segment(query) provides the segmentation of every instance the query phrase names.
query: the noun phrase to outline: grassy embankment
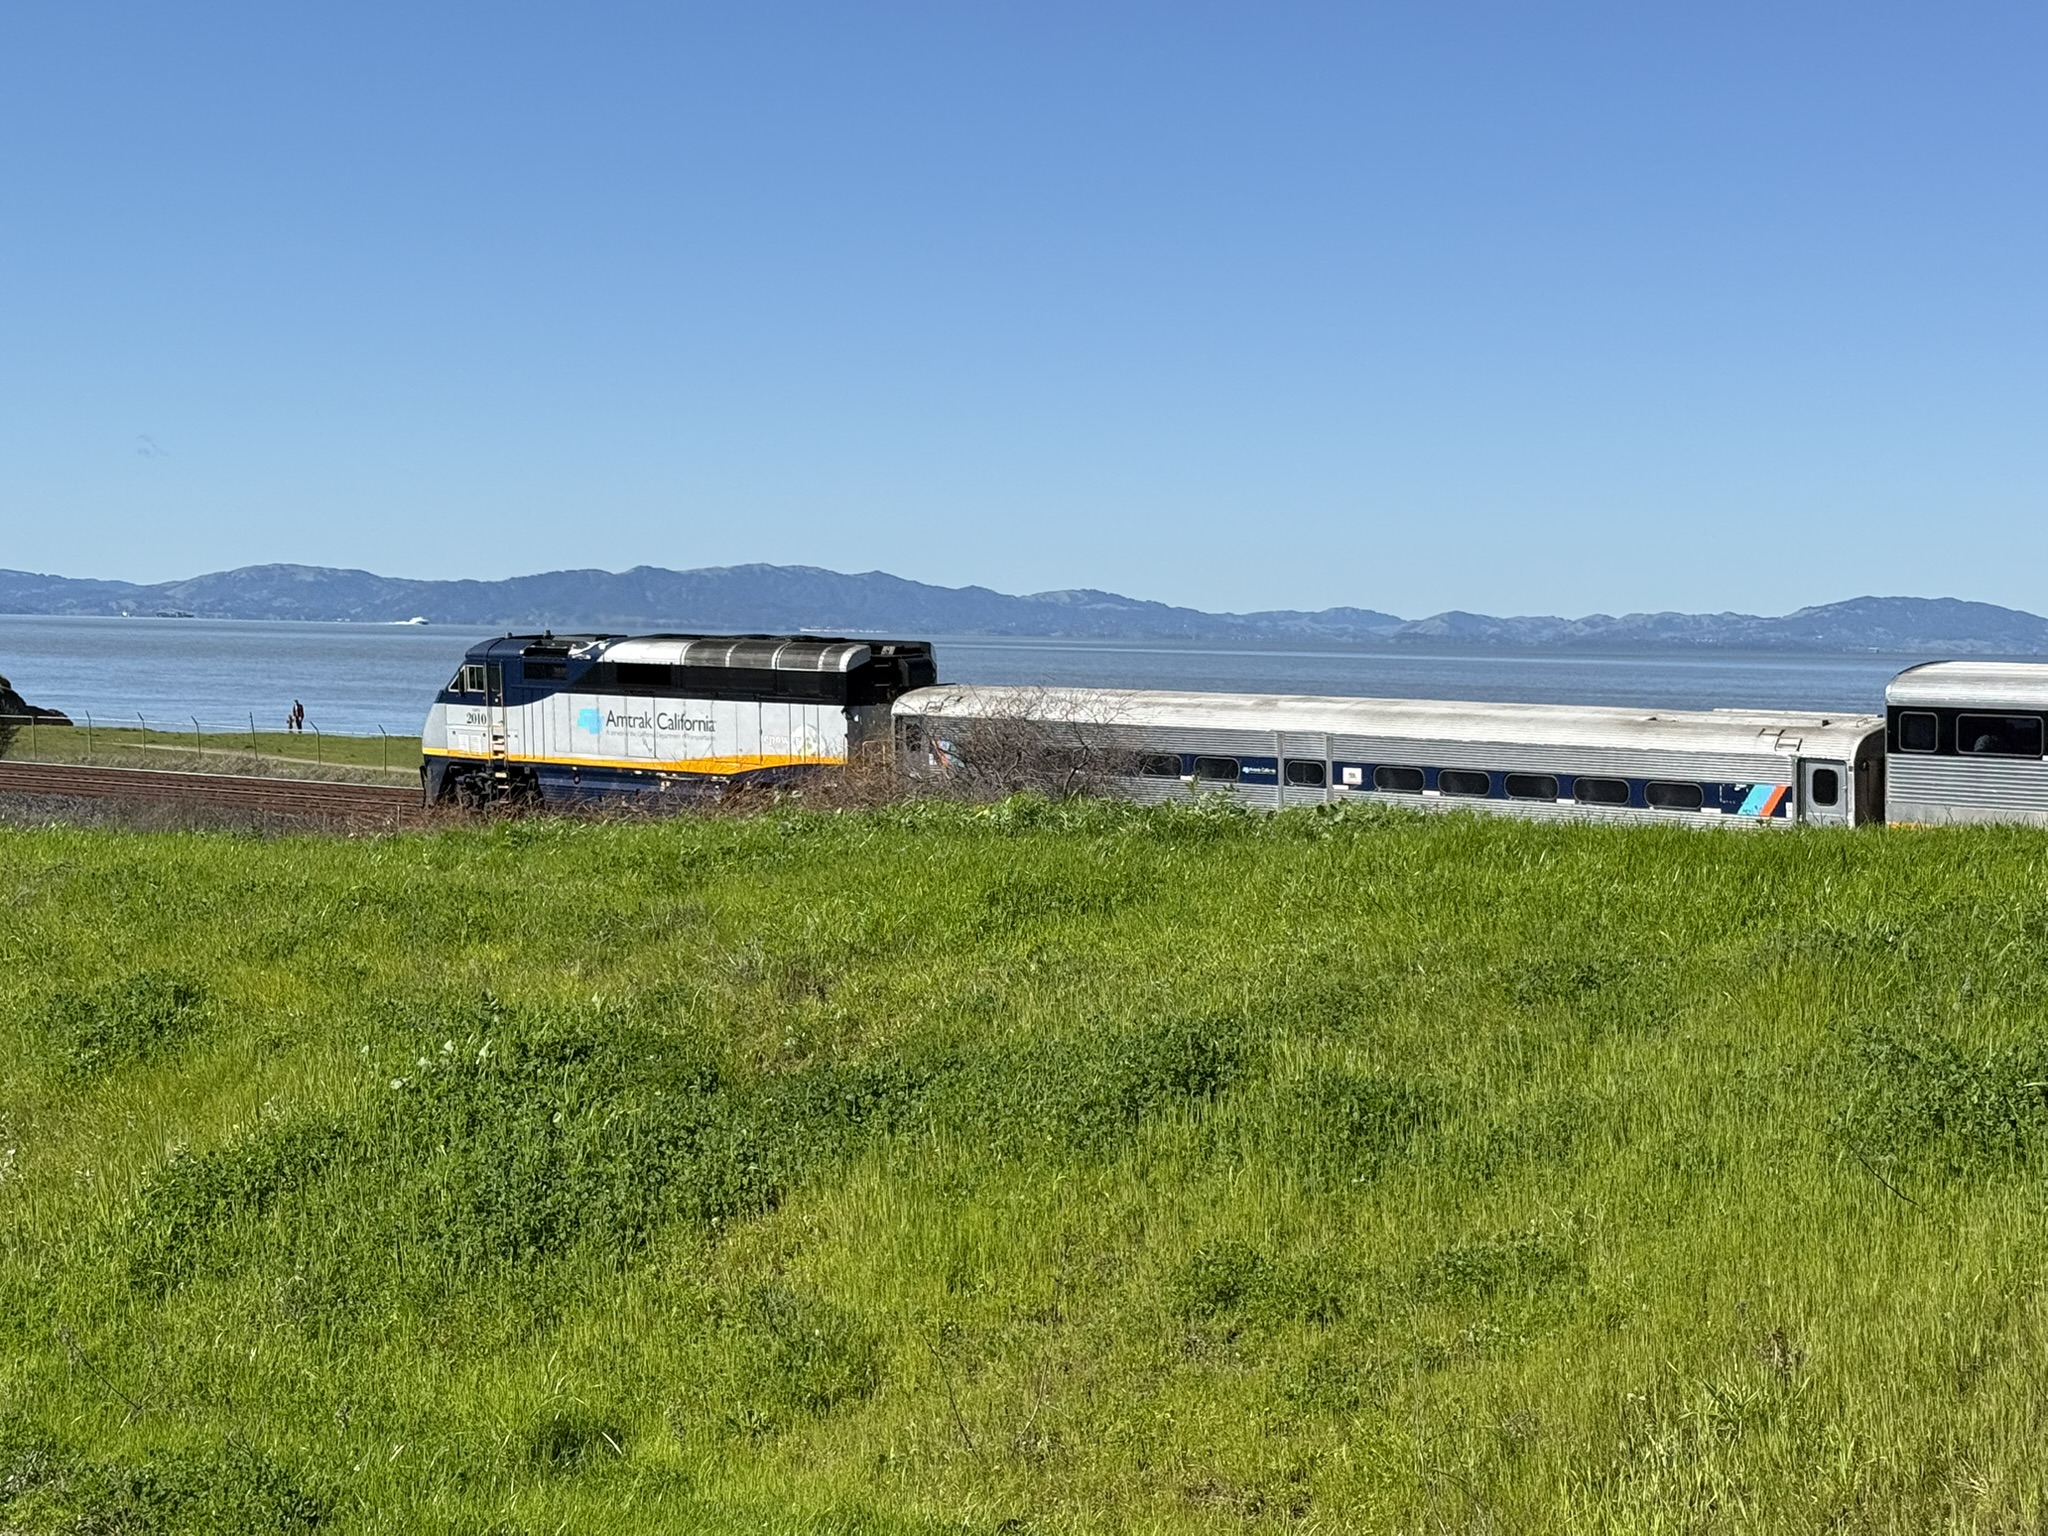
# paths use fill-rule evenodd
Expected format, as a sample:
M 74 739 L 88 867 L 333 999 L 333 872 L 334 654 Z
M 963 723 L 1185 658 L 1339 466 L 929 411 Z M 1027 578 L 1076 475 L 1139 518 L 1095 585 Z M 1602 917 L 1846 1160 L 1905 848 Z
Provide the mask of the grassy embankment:
M 308 732 L 177 731 L 157 726 L 114 728 L 98 724 L 63 727 L 10 722 L 0 730 L 0 758 L 19 761 L 372 783 L 416 783 L 422 751 L 418 735 L 358 736 Z
M 2048 1149 L 2048 843 L 2032 832 L 1734 835 L 1431 820 L 1010 808 L 613 826 L 534 823 L 366 841 L 0 830 L 0 1530 L 1370 1530 L 2037 1530 L 2048 1515 L 2048 1217 L 2040 1171 Z

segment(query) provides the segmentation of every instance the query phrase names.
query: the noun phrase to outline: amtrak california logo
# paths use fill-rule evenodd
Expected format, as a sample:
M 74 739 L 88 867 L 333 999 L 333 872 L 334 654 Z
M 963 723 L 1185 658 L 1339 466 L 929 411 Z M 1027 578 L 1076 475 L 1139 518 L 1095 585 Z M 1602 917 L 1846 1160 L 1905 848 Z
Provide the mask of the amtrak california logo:
M 597 707 L 585 707 L 579 711 L 576 724 L 578 730 L 595 735 L 602 733 L 604 726 L 603 712 Z

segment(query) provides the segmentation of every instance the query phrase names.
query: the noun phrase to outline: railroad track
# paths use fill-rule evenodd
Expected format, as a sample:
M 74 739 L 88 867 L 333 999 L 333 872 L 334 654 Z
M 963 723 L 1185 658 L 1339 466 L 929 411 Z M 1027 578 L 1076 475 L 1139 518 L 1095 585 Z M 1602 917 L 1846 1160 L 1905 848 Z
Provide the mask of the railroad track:
M 427 820 L 417 788 L 134 769 L 0 762 L 0 795 L 34 795 L 193 805 L 294 819 L 367 826 L 421 825 Z

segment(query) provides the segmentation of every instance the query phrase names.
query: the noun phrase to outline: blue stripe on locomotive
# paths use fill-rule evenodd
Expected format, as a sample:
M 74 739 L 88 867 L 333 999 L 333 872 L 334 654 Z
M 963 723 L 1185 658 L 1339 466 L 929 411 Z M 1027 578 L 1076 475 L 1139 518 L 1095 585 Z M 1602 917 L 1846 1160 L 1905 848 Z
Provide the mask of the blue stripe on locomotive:
M 536 784 L 544 801 L 566 804 L 583 804 L 643 797 L 672 800 L 716 798 L 735 784 L 771 786 L 798 782 L 819 772 L 817 765 L 795 764 L 750 770 L 729 775 L 673 774 L 613 767 L 541 762 L 532 765 Z

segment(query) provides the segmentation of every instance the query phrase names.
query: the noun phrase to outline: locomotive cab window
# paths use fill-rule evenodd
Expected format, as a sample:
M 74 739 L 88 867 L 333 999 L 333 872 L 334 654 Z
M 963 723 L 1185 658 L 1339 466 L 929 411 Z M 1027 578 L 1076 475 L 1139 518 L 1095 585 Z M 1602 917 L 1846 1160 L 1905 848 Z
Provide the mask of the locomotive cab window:
M 1956 723 L 1956 744 L 1958 752 L 1964 754 L 2040 758 L 2042 754 L 2043 729 L 2041 717 L 2032 715 L 1959 714 Z
M 1686 811 L 1699 811 L 1704 805 L 1704 792 L 1698 783 L 1652 782 L 1645 787 L 1645 802 L 1653 808 Z
M 1898 747 L 1900 751 L 1910 753 L 1933 753 L 1937 751 L 1939 738 L 1938 717 L 1930 712 L 1902 712 L 1898 718 Z
M 1425 776 L 1421 768 L 1390 765 L 1380 765 L 1373 770 L 1373 787 L 1378 791 L 1411 794 L 1419 794 L 1424 790 Z
M 1140 777 L 1179 779 L 1182 775 L 1181 759 L 1178 754 L 1150 754 L 1140 758 L 1138 768 Z
M 1475 797 L 1486 797 L 1491 791 L 1490 777 L 1486 772 L 1468 770 L 1444 769 L 1438 773 L 1438 786 L 1442 794 L 1450 796 Z
M 1626 806 L 1629 801 L 1629 787 L 1627 781 L 1620 779 L 1581 776 L 1576 779 L 1574 786 L 1574 799 L 1581 804 L 1615 806 Z
M 1508 774 L 1505 781 L 1505 786 L 1508 797 L 1516 799 L 1555 802 L 1558 797 L 1558 781 L 1554 776 L 1530 774 Z
M 634 690 L 646 688 L 665 689 L 672 685 L 671 667 L 664 664 L 621 662 L 616 665 L 616 682 L 621 689 Z
M 1302 787 L 1323 787 L 1326 782 L 1326 771 L 1324 763 L 1314 760 L 1289 760 L 1285 766 L 1285 777 L 1288 785 Z
M 1196 757 L 1193 767 L 1193 778 L 1208 782 L 1236 782 L 1240 775 L 1240 765 L 1237 759 L 1222 757 Z
M 485 691 L 485 667 L 481 664 L 466 664 L 460 669 L 454 686 L 460 691 L 470 693 L 481 693 Z

